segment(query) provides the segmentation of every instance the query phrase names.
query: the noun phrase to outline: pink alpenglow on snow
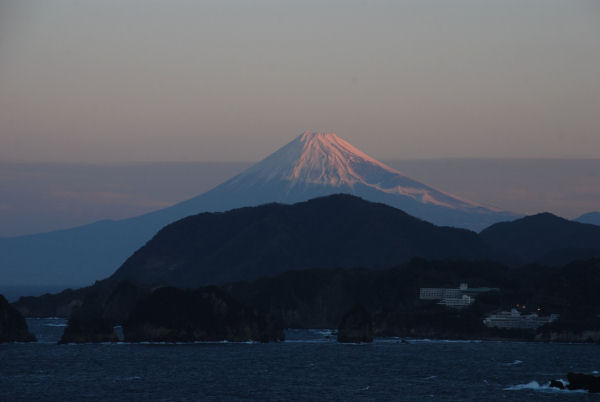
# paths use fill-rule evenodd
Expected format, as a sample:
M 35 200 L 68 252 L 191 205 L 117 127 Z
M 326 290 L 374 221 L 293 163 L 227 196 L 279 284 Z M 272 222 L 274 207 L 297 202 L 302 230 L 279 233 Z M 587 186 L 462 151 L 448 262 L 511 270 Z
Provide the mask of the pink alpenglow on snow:
M 334 133 L 305 132 L 288 144 L 234 179 L 235 182 L 263 182 L 278 181 L 286 183 L 287 192 L 295 187 L 320 186 L 335 190 L 361 195 L 360 187 L 364 186 L 374 191 L 388 194 L 408 197 L 420 203 L 431 204 L 452 209 L 460 209 L 485 208 L 496 211 L 497 209 L 481 205 L 430 187 L 406 176 L 400 172 L 378 161 L 352 145 Z

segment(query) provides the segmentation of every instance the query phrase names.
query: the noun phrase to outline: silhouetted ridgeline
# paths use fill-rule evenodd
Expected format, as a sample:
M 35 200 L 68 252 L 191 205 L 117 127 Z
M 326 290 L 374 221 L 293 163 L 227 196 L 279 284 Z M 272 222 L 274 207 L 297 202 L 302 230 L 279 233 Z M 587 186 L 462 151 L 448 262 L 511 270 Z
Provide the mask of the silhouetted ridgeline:
M 559 266 L 574 260 L 600 257 L 600 227 L 566 220 L 547 213 L 492 225 L 479 235 L 464 229 L 437 226 L 410 216 L 402 211 L 383 204 L 374 203 L 349 195 L 339 194 L 290 205 L 272 204 L 238 209 L 222 213 L 203 213 L 183 219 L 165 227 L 150 241 L 130 257 L 111 278 L 118 280 L 128 279 L 141 283 L 165 283 L 178 286 L 220 285 L 229 282 L 274 275 L 288 270 L 321 267 L 352 267 L 383 268 L 393 266 L 416 257 L 430 259 L 491 259 L 513 265 L 536 263 Z
M 514 221 L 497 223 L 483 230 L 479 235 L 493 251 L 493 258 L 513 265 L 536 262 L 552 265 L 562 265 L 574 260 L 600 257 L 600 226 L 567 220 L 548 213 L 535 214 Z
M 132 255 L 111 278 L 116 280 L 129 279 L 137 282 L 150 283 L 164 282 L 172 285 L 191 287 L 212 284 L 220 285 L 232 281 L 249 280 L 290 270 L 320 267 L 353 267 L 384 268 L 418 257 L 433 259 L 450 258 L 481 259 L 488 255 L 486 247 L 476 233 L 463 229 L 440 227 L 413 217 L 399 210 L 383 204 L 372 203 L 350 195 L 334 195 L 292 205 L 272 204 L 234 210 L 224 213 L 204 213 L 183 219 L 165 227 L 150 241 Z

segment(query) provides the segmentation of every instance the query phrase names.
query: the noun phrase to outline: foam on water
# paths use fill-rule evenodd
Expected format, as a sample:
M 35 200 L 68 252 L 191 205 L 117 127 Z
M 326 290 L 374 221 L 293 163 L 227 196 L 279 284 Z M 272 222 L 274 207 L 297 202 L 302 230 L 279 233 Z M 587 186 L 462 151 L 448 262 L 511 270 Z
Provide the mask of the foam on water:
M 407 338 L 406 340 L 411 341 L 409 342 L 430 343 L 475 343 L 490 342 L 494 342 L 494 341 L 472 340 L 461 340 L 439 339 L 415 339 Z
M 530 381 L 529 383 L 523 384 L 519 384 L 511 386 L 504 388 L 505 391 L 511 391 L 530 390 L 549 393 L 588 393 L 584 390 L 572 390 L 555 388 L 550 386 L 550 382 L 545 383 L 541 384 L 537 381 Z M 561 382 L 565 385 L 569 383 L 562 379 L 557 380 Z

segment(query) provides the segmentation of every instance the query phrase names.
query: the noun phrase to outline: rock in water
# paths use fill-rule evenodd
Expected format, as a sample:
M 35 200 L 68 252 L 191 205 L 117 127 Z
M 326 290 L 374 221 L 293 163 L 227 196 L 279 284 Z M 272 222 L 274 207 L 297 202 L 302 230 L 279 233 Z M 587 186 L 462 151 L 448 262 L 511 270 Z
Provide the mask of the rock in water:
M 253 341 L 266 342 L 284 340 L 283 328 L 275 323 L 271 318 L 239 303 L 218 287 L 205 287 L 194 290 L 187 290 L 170 287 L 164 287 L 156 290 L 146 298 L 140 301 L 123 327 L 126 342 L 159 341 L 172 342 L 217 341 L 225 340 L 234 342 Z
M 103 317 L 103 308 L 99 292 L 90 292 L 85 296 L 81 306 L 74 308 L 70 316 L 69 320 L 59 344 L 70 343 L 85 343 L 116 342 L 119 340 L 115 332 L 111 322 Z
M 338 342 L 347 343 L 365 343 L 373 341 L 373 328 L 371 314 L 362 307 L 357 305 L 344 315 L 338 329 Z
M 573 390 L 587 390 L 594 393 L 600 392 L 600 377 L 597 376 L 579 373 L 574 373 L 570 372 L 567 376 L 569 382 L 568 389 Z
M 549 386 L 555 388 L 559 389 L 563 389 L 565 388 L 563 382 L 559 380 L 551 380 Z
M 108 322 L 100 317 L 71 317 L 59 342 L 60 344 L 71 343 L 88 343 L 111 342 L 118 342 L 119 340 L 112 325 Z
M 61 344 L 70 343 L 88 343 L 111 342 L 118 342 L 119 340 L 112 325 L 99 314 L 86 314 L 82 308 L 78 308 L 73 311 L 59 343 Z
M 3 295 L 0 295 L 0 343 L 5 342 L 36 342 L 36 337 L 28 331 L 27 323 L 21 314 L 14 308 L 10 305 Z

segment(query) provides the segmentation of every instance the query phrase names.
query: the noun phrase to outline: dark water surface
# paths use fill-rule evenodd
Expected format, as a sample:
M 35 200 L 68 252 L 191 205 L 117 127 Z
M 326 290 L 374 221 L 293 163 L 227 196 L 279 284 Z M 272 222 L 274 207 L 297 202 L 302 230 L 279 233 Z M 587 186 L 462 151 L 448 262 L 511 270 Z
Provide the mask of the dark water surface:
M 393 339 L 377 340 L 371 345 L 338 345 L 328 331 L 288 331 L 288 342 L 267 344 L 247 343 L 146 344 L 55 345 L 64 328 L 64 320 L 54 319 L 27 320 L 41 342 L 30 344 L 0 344 L 0 400 L 200 400 L 400 400 L 404 401 L 439 400 L 455 401 L 506 400 L 515 401 L 538 400 L 600 400 L 600 395 L 549 389 L 547 385 L 550 379 L 565 377 L 568 371 L 593 372 L 600 369 L 600 347 L 596 345 L 544 344 L 509 342 L 412 341 L 408 344 Z

